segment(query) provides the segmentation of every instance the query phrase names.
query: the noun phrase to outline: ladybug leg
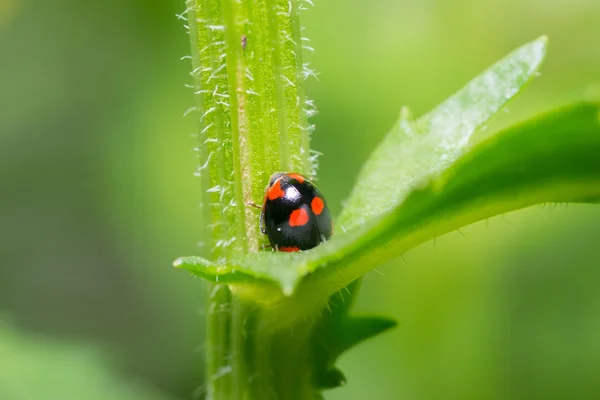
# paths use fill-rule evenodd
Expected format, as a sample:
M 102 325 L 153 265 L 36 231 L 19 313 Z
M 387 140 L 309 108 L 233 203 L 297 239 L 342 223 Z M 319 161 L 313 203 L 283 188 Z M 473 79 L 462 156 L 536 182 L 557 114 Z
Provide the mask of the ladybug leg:
M 273 247 L 272 244 L 268 243 L 270 244 L 265 244 L 267 245 L 264 244 L 260 247 L 262 247 L 262 250 L 264 250 L 268 248 L 272 248 Z
M 260 225 L 260 229 L 261 233 L 266 234 L 266 231 L 264 227 L 264 214 L 262 211 L 263 207 L 251 201 L 248 201 L 246 204 L 249 206 L 259 209 L 261 209 Z
M 262 209 L 262 206 L 259 205 L 251 201 L 249 201 L 248 200 L 247 205 L 255 208 Z

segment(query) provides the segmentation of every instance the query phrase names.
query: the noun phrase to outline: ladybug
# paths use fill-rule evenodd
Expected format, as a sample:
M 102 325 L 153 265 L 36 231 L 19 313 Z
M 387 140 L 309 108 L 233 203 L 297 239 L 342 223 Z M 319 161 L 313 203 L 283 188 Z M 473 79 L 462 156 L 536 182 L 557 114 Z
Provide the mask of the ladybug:
M 325 200 L 318 188 L 305 177 L 297 173 L 275 173 L 271 177 L 265 193 L 261 214 L 260 227 L 262 233 L 267 235 L 272 246 L 276 251 L 293 252 L 310 249 L 329 239 L 333 233 L 333 221 Z

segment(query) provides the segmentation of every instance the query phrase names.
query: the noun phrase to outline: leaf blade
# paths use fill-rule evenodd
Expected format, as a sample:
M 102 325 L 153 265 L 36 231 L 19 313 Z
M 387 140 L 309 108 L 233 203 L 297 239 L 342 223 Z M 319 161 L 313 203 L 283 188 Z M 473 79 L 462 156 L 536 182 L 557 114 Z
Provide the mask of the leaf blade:
M 485 218 L 542 202 L 600 202 L 600 125 L 598 119 L 598 104 L 582 103 L 562 108 L 509 128 L 471 147 L 468 139 L 534 76 L 545 55 L 547 38 L 543 37 L 518 49 L 477 78 L 435 110 L 414 122 L 405 108 L 398 124 L 374 153 L 361 174 L 358 184 L 338 222 L 338 232 L 332 240 L 310 251 L 295 253 L 265 252 L 214 263 L 196 259 L 179 260 L 179 266 L 210 280 L 228 283 L 242 295 L 257 301 L 268 297 L 272 326 L 285 326 L 312 311 L 322 310 L 331 295 L 378 265 L 427 240 Z M 484 97 L 493 85 L 489 98 Z M 407 159 L 412 165 L 401 165 Z M 271 292 L 266 297 L 265 287 Z
M 227 267 L 252 274 L 259 269 L 263 277 L 273 271 L 270 282 L 285 287 L 288 295 L 296 288 L 293 296 L 279 299 L 271 311 L 273 324 L 283 326 L 326 303 L 328 297 L 376 266 L 427 240 L 461 227 L 492 216 L 536 204 L 550 202 L 577 202 L 600 203 L 600 136 L 599 105 L 582 103 L 548 113 L 531 121 L 511 127 L 478 144 L 443 173 L 419 186 L 397 207 L 369 224 L 346 234 L 341 234 L 311 251 L 291 254 L 261 253 L 246 258 L 231 261 Z
M 545 57 L 548 37 L 543 36 L 517 49 L 485 71 L 433 110 L 416 121 L 412 121 L 407 109 L 402 110 L 398 122 L 371 155 L 363 167 L 350 196 L 338 221 L 346 229 L 351 229 L 364 224 L 377 215 L 390 209 L 403 200 L 414 187 L 428 177 L 443 170 L 460 156 L 468 147 L 470 137 L 511 100 L 535 75 Z
M 419 244 L 438 236 L 483 219 L 536 204 L 551 202 L 577 202 L 600 203 L 600 134 L 599 107 L 594 104 L 580 104 L 563 109 L 558 113 L 549 113 L 539 119 L 512 127 L 481 143 L 440 176 L 430 180 L 426 185 L 413 191 L 402 204 L 368 228 L 363 228 L 362 237 L 341 251 L 358 269 L 352 273 L 350 265 L 345 271 L 338 265 L 330 266 L 306 278 L 306 290 L 310 292 L 310 281 L 322 279 L 325 274 L 335 275 L 337 280 L 350 282 L 368 271 L 365 265 L 386 261 Z M 369 261 L 361 260 L 361 252 L 368 255 Z M 540 141 L 544 146 L 536 146 Z

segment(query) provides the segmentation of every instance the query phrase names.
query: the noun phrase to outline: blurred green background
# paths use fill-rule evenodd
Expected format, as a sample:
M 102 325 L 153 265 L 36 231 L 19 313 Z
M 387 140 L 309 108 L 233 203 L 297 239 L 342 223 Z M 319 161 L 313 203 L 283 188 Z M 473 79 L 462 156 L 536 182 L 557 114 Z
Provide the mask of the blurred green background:
M 0 400 L 93 398 L 77 392 L 72 384 L 85 374 L 111 376 L 96 382 L 98 399 L 150 399 L 159 394 L 185 400 L 202 391 L 203 345 L 202 282 L 169 267 L 175 257 L 194 254 L 199 237 L 199 182 L 192 176 L 195 121 L 181 116 L 194 101 L 189 84 L 189 50 L 187 35 L 174 14 L 184 11 L 183 0 L 107 0 L 102 2 L 1 0 L 0 17 Z M 349 380 L 347 387 L 326 393 L 326 399 L 465 399 L 600 398 L 600 207 L 579 205 L 545 205 L 498 217 L 437 239 L 368 275 L 357 309 L 385 313 L 401 320 L 401 327 L 352 350 L 339 361 Z M 336 214 L 363 161 L 392 124 L 402 104 L 411 106 L 416 115 L 424 113 L 510 50 L 544 33 L 550 36 L 550 53 L 541 75 L 492 125 L 501 126 L 583 94 L 589 83 L 600 80 L 600 4 L 597 0 L 423 1 L 318 0 L 316 6 L 302 16 L 315 53 L 305 56 L 321 74 L 307 86 L 319 108 L 312 148 L 322 152 L 319 182 Z M 136 397 L 108 382 L 128 382 L 152 395 Z M 102 372 L 95 372 L 88 359 L 102 360 Z

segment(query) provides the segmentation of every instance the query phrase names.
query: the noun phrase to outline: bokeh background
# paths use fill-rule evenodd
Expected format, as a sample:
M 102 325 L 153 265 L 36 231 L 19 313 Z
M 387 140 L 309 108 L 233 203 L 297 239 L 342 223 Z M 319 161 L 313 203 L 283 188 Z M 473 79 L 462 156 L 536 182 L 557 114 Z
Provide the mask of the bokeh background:
M 75 0 L 1 0 L 0 5 L 0 400 L 52 399 L 189 399 L 202 390 L 203 283 L 169 267 L 176 256 L 195 254 L 199 235 L 199 182 L 192 176 L 195 121 L 181 115 L 194 102 L 189 83 L 189 41 L 176 14 L 184 10 L 183 0 L 106 0 L 98 3 Z M 356 308 L 386 314 L 401 320 L 401 327 L 350 351 L 339 362 L 349 381 L 346 387 L 326 393 L 326 399 L 465 399 L 600 398 L 600 207 L 577 205 L 545 205 L 491 219 L 427 243 L 368 276 Z M 409 105 L 416 115 L 424 113 L 510 50 L 544 33 L 550 36 L 550 51 L 541 76 L 492 125 L 501 126 L 582 95 L 591 83 L 600 81 L 600 3 L 596 0 L 456 0 L 391 1 L 321 0 L 302 17 L 316 53 L 305 56 L 321 74 L 307 86 L 319 109 L 313 147 L 323 153 L 318 180 L 336 214 L 364 160 L 390 127 L 402 105 Z

